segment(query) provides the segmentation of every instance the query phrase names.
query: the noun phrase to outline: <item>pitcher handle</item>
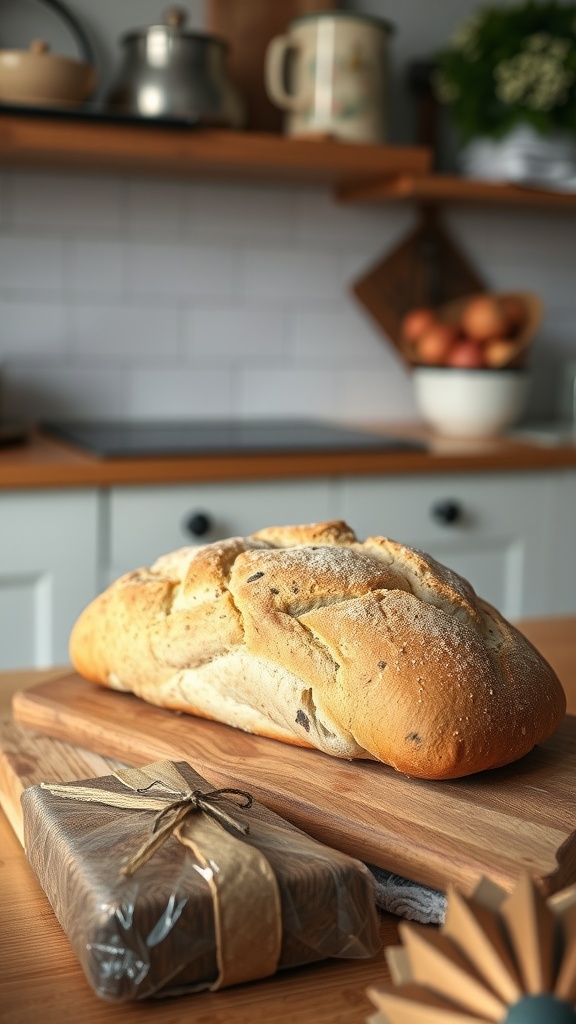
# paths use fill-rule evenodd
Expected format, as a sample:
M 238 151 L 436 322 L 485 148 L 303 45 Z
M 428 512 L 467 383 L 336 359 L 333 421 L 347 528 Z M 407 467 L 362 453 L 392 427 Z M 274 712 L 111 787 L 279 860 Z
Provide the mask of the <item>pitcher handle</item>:
M 290 50 L 294 51 L 298 49 L 288 36 L 276 36 L 270 41 L 266 50 L 265 61 L 265 84 L 269 97 L 277 106 L 292 112 L 298 112 L 304 109 L 307 103 L 304 93 L 294 94 L 288 92 L 284 85 L 285 62 Z

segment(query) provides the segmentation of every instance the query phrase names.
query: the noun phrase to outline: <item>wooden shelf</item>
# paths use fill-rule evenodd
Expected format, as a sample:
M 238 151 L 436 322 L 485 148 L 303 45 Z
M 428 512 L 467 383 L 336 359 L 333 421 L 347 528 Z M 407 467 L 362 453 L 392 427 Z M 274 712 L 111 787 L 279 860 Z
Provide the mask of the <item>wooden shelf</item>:
M 280 134 L 160 125 L 144 121 L 140 124 L 108 122 L 84 115 L 3 112 L 0 107 L 0 166 L 38 169 L 81 170 L 85 172 L 253 180 L 323 185 L 333 190 L 338 200 L 345 203 L 408 202 L 432 205 L 458 203 L 576 209 L 576 195 L 507 185 L 490 184 L 450 175 L 431 173 L 432 153 L 427 147 L 346 143 L 327 138 L 291 139 Z
M 289 139 L 283 135 L 133 123 L 122 124 L 77 118 L 8 114 L 0 112 L 0 165 L 6 166 L 122 173 L 257 179 L 324 184 L 333 188 L 384 179 L 402 172 L 421 173 L 430 169 L 431 153 L 427 148 L 345 143 L 323 138 L 316 140 Z
M 368 182 L 347 183 L 337 189 L 337 196 L 340 201 L 350 203 L 370 203 L 386 201 L 409 201 L 426 204 L 458 203 L 501 204 L 509 206 L 521 206 L 572 209 L 576 210 L 576 193 L 568 194 L 510 185 L 500 185 L 463 178 L 454 175 L 401 172 L 392 179 Z

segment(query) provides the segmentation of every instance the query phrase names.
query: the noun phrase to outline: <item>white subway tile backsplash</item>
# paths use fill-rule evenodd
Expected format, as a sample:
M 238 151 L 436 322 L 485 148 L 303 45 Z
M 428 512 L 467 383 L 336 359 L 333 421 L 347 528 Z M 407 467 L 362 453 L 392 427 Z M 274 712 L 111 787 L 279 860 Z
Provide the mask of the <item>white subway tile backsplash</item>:
M 553 257 L 547 261 L 543 260 L 541 265 L 528 267 L 521 276 L 517 266 L 502 268 L 501 274 L 507 288 L 520 288 L 519 281 L 524 281 L 523 290 L 531 290 L 541 295 L 546 313 L 553 312 L 556 306 L 566 301 L 566 296 L 576 289 L 576 259 L 572 258 L 570 264 L 561 258 Z
M 63 244 L 58 238 L 22 237 L 4 234 L 0 238 L 0 287 L 16 289 L 22 292 L 28 289 L 47 292 L 60 291 L 63 286 L 64 277 L 63 266 Z
M 298 366 L 302 366 L 321 363 L 325 365 L 346 363 L 357 366 L 378 367 L 382 364 L 384 337 L 368 321 L 362 313 L 342 298 L 333 308 L 311 309 L 296 309 L 292 316 L 290 336 L 295 360 Z
M 575 250 L 573 214 L 558 210 L 531 210 L 481 207 L 447 210 L 445 216 L 446 227 L 466 252 L 473 255 L 478 269 L 494 260 L 500 265 L 511 265 L 519 267 L 522 272 L 540 264 L 550 262 L 558 266 L 573 263 Z
M 361 247 L 366 254 L 366 248 L 378 247 L 382 252 L 392 244 L 397 235 L 404 230 L 413 218 L 413 211 L 403 206 L 360 205 L 338 202 L 329 191 L 323 188 L 303 188 L 295 191 L 296 205 L 295 233 L 298 241 L 304 240 L 313 243 L 339 242 L 344 249 Z
M 296 197 L 295 190 L 288 187 L 274 186 L 253 183 L 237 184 L 231 187 L 228 182 L 196 182 L 189 186 L 186 207 L 186 233 L 192 242 L 199 235 L 206 237 L 229 237 L 246 240 L 265 238 L 288 239 L 293 238 L 295 227 Z
M 70 307 L 70 324 L 71 344 L 73 351 L 98 361 L 108 361 L 138 362 L 144 358 L 159 361 L 177 355 L 179 348 L 179 310 L 173 306 L 137 305 L 121 305 L 107 304 L 103 302 Z
M 152 370 L 133 369 L 130 378 L 128 397 L 125 407 L 125 415 L 129 418 L 171 419 L 180 418 L 211 418 L 224 417 L 230 414 L 233 402 L 232 372 L 223 367 L 221 370 L 177 367 L 166 369 L 159 366 Z
M 303 245 L 299 247 L 257 247 L 245 250 L 242 263 L 242 272 L 244 295 L 249 299 L 268 302 L 289 301 L 313 301 L 335 302 L 341 297 L 338 254 L 318 246 L 312 249 Z
M 237 305 L 226 307 L 212 305 L 207 307 L 193 307 L 188 314 L 186 324 L 186 344 L 190 359 L 217 360 L 225 358 L 234 363 L 240 363 L 245 359 L 259 358 L 264 360 L 277 359 L 282 356 L 284 345 L 284 318 L 281 311 Z
M 263 369 L 247 367 L 241 371 L 238 392 L 238 414 L 243 417 L 283 417 L 298 416 L 337 419 L 342 415 L 339 407 L 336 374 L 332 369 L 305 369 L 283 368 Z
M 150 232 L 157 236 L 165 236 L 175 241 L 179 238 L 186 215 L 186 211 L 189 201 L 189 188 L 187 183 L 177 180 L 164 180 L 132 179 L 127 183 L 125 217 L 127 231 L 130 237 L 146 237 Z
M 0 359 L 6 356 L 29 356 L 59 354 L 66 350 L 67 339 L 66 328 L 66 306 L 62 303 L 56 302 L 52 303 L 7 301 L 0 300 Z
M 0 230 L 7 226 L 8 220 L 8 185 L 7 180 L 8 176 L 6 171 L 0 171 Z
M 127 288 L 129 293 L 144 295 L 195 297 L 230 297 L 236 293 L 236 253 L 225 247 L 217 247 L 209 243 L 185 245 L 140 242 L 127 245 L 126 255 L 127 263 Z
M 393 356 L 385 359 L 379 369 L 372 368 L 369 372 L 356 368 L 342 369 L 338 371 L 338 410 L 343 419 L 351 421 L 373 421 L 377 420 L 405 422 L 419 420 L 419 416 L 414 399 L 410 375 Z
M 76 240 L 65 243 L 64 257 L 65 263 L 65 283 L 68 290 L 81 293 L 98 292 L 117 294 L 121 293 L 124 287 L 124 244 L 119 241 L 111 241 Z
M 53 228 L 59 230 L 82 230 L 91 228 L 121 231 L 124 193 L 122 179 L 104 176 L 92 176 L 69 174 L 53 174 L 19 171 L 12 173 L 9 191 L 9 223 L 15 228 L 30 227 L 36 229 Z
M 561 365 L 572 360 L 576 360 L 576 326 L 573 319 L 569 320 L 552 316 L 547 316 L 537 336 L 532 352 L 531 363 L 541 373 L 552 374 L 556 379 L 552 386 L 558 390 L 562 387 L 561 372 Z

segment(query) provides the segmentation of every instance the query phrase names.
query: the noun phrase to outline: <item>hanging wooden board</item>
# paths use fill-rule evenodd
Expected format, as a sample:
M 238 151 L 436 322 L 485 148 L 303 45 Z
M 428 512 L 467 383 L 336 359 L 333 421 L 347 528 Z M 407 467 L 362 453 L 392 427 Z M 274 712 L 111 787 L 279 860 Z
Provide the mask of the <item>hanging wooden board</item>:
M 270 101 L 266 93 L 264 81 L 264 65 L 266 48 L 273 36 L 284 34 L 291 19 L 307 13 L 338 8 L 339 4 L 330 0 L 206 0 L 206 21 L 208 30 L 226 39 L 230 47 L 227 59 L 227 71 L 246 102 L 248 109 L 248 128 L 252 130 L 282 132 L 284 112 Z
M 410 367 L 412 365 L 402 351 L 402 318 L 409 310 L 419 307 L 438 307 L 467 295 L 488 290 L 485 284 L 436 218 L 432 214 L 423 216 L 417 228 L 365 274 L 353 284 L 353 293 Z
M 73 673 L 16 693 L 13 703 L 13 719 L 29 728 L 137 766 L 164 758 L 186 760 L 214 786 L 238 786 L 319 840 L 360 859 L 442 890 L 452 881 L 470 895 L 482 873 L 510 891 L 523 869 L 530 871 L 547 895 L 576 881 L 576 717 L 567 716 L 554 736 L 521 760 L 504 768 L 448 782 L 429 782 L 408 778 L 380 763 L 345 760 L 245 733 L 222 724 L 151 706 L 132 695 L 99 688 Z

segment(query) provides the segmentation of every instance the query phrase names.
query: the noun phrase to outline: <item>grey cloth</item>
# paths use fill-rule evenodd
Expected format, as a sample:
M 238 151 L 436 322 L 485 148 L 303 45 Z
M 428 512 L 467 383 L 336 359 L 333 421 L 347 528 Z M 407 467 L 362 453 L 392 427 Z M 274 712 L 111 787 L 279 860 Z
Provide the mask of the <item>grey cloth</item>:
M 378 908 L 403 918 L 425 924 L 443 924 L 445 916 L 447 899 L 444 893 L 375 866 L 367 864 L 375 880 L 375 892 L 376 904 Z

